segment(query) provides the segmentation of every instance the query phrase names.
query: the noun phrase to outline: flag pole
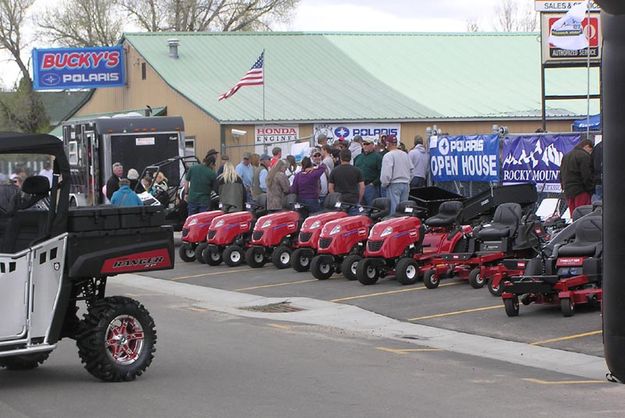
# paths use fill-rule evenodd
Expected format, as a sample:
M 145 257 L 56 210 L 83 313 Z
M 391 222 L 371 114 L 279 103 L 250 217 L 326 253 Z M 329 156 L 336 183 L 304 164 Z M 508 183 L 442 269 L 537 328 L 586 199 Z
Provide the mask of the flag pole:
M 265 54 L 265 50 L 264 48 L 262 53 L 263 59 L 263 81 L 262 104 L 262 108 L 263 126 L 263 130 L 266 130 L 266 100 L 265 96 L 266 74 L 266 62 L 267 62 Z M 267 145 L 265 141 L 264 148 L 264 152 L 266 155 L 267 151 Z
M 589 139 L 590 135 L 589 136 L 590 130 L 590 83 L 591 85 L 590 78 L 590 36 L 588 40 L 587 55 L 587 120 L 586 139 Z M 592 35 L 592 29 L 590 21 L 590 2 L 587 2 L 587 8 L 586 15 L 587 21 L 588 35 L 590 35 Z

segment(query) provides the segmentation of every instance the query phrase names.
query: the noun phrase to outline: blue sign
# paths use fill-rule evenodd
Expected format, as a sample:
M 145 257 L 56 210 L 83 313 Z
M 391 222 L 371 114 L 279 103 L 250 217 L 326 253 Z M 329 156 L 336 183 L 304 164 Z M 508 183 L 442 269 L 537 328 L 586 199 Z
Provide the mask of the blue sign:
M 34 90 L 56 90 L 113 87 L 117 87 L 126 85 L 125 74 L 124 51 L 120 45 L 112 47 L 68 48 L 44 49 L 33 49 L 32 53 L 34 74 Z
M 504 139 L 502 171 L 502 184 L 535 183 L 539 192 L 551 192 L 558 193 L 562 191 L 559 180 L 559 174 L 561 161 L 564 155 L 570 152 L 581 139 L 579 134 L 563 134 L 557 135 L 509 136 Z
M 430 168 L 433 180 L 442 182 L 451 181 L 465 181 L 494 182 L 499 180 L 499 138 L 497 134 L 492 135 L 460 136 L 430 137 Z

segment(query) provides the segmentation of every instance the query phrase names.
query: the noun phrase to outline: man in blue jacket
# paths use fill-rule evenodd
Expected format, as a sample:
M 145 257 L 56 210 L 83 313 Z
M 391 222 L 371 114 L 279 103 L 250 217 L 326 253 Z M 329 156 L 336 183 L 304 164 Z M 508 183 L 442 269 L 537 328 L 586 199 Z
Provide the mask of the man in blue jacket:
M 135 192 L 130 189 L 130 180 L 123 178 L 119 182 L 120 188 L 114 192 L 111 198 L 111 204 L 117 206 L 123 207 L 142 206 L 143 204 L 141 200 Z

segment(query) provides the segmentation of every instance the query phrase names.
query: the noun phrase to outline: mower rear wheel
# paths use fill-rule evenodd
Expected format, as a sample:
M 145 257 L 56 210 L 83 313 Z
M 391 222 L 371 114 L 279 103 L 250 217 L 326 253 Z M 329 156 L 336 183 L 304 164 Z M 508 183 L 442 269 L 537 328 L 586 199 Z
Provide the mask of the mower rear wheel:
M 484 286 L 486 281 L 485 280 L 482 276 L 479 268 L 474 268 L 474 269 L 470 271 L 468 279 L 470 284 L 474 289 L 478 289 L 483 287 Z
M 220 265 L 223 259 L 222 255 L 219 251 L 219 247 L 215 246 L 207 246 L 203 251 L 201 256 L 204 258 L 205 263 L 211 266 L 215 266 Z
M 341 271 L 344 277 L 351 281 L 356 280 L 357 278 L 357 268 L 358 264 L 362 258 L 360 255 L 353 254 L 346 257 L 343 261 L 341 265 Z
M 507 299 L 504 299 L 504 305 L 506 313 L 508 317 L 515 317 L 519 315 L 519 300 L 517 296 L 516 295 L 511 298 Z
M 37 367 L 41 364 L 49 357 L 50 351 L 46 352 L 37 353 L 21 355 L 17 356 L 5 357 L 0 358 L 0 366 L 9 370 L 28 370 L 33 369 Z
M 434 289 L 438 287 L 440 283 L 440 279 L 436 273 L 436 271 L 432 269 L 425 271 L 423 278 L 423 282 L 427 289 Z
M 311 259 L 311 255 L 315 254 L 308 248 L 297 248 L 291 255 L 291 265 L 294 270 L 298 272 L 304 272 L 310 270 Z
M 264 249 L 259 247 L 251 247 L 246 250 L 245 256 L 245 260 L 249 267 L 256 268 L 260 268 L 264 266 L 267 260 L 265 258 Z
M 560 303 L 561 311 L 564 317 L 570 317 L 574 315 L 575 311 L 574 306 L 574 302 L 569 298 L 562 298 L 561 300 L 560 298 Z
M 182 260 L 186 262 L 192 262 L 196 260 L 196 255 L 195 246 L 192 244 L 186 243 L 182 243 L 179 249 L 179 255 Z
M 396 268 L 396 278 L 399 283 L 403 285 L 410 285 L 414 284 L 418 281 L 419 277 L 419 269 L 418 265 L 414 259 L 410 258 L 403 258 L 398 261 Z
M 334 267 L 333 265 L 334 261 L 332 256 L 328 255 L 317 255 L 311 260 L 310 270 L 313 276 L 319 280 L 326 280 L 330 278 L 334 273 Z
M 361 284 L 366 285 L 371 285 L 375 284 L 378 280 L 379 276 L 379 271 L 371 259 L 367 259 L 365 258 L 360 261 L 357 266 L 356 273 L 358 279 Z
M 291 266 L 291 256 L 292 250 L 284 245 L 281 245 L 274 249 L 272 253 L 272 262 L 275 266 L 275 267 L 279 269 L 283 269 L 287 268 Z
M 501 281 L 496 285 L 492 284 L 494 279 L 490 279 L 488 282 L 488 289 L 492 296 L 500 296 L 503 291 L 503 281 Z
M 244 250 L 240 246 L 236 245 L 233 245 L 226 247 L 223 253 L 223 259 L 226 265 L 230 267 L 234 267 L 239 266 L 243 264 L 245 260 Z
M 209 245 L 205 242 L 201 242 L 203 243 L 198 244 L 195 250 L 196 256 L 196 261 L 197 261 L 202 264 L 206 264 L 206 262 L 203 256 L 202 255 L 205 248 Z

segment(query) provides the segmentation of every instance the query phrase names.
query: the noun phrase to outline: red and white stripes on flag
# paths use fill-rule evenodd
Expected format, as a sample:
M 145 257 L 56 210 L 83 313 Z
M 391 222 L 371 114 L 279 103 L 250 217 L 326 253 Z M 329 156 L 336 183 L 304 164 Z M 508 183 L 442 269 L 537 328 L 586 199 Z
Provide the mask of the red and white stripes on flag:
M 219 96 L 219 101 L 226 99 L 230 97 L 236 93 L 241 87 L 248 86 L 255 86 L 264 84 L 264 74 L 263 70 L 264 62 L 264 50 L 251 68 L 231 89 Z

